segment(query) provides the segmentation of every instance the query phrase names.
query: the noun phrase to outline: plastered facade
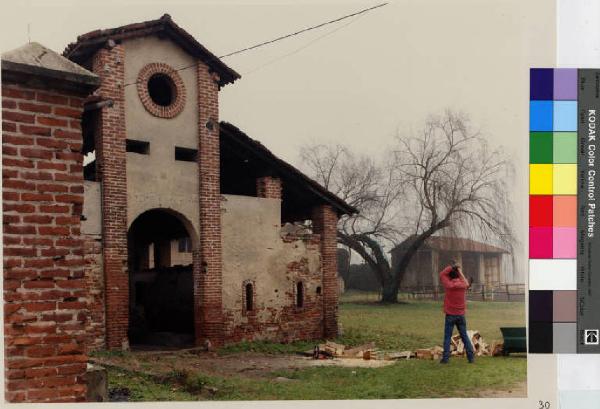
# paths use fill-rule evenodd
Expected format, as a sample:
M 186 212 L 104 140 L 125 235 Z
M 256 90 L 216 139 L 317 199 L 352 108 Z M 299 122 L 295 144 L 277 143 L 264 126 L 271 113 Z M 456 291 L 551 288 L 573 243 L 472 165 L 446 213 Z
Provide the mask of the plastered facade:
M 165 119 L 154 116 L 146 110 L 142 104 L 135 86 L 125 86 L 125 128 L 127 138 L 149 142 L 149 155 L 127 152 L 127 193 L 128 199 L 127 218 L 129 227 L 138 216 L 148 210 L 158 208 L 173 209 L 183 215 L 194 228 L 192 239 L 196 242 L 199 229 L 199 208 L 197 164 L 193 162 L 175 161 L 174 150 L 176 146 L 193 149 L 197 149 L 198 141 L 198 130 L 196 125 L 198 121 L 196 72 L 192 68 L 178 71 L 186 90 L 186 100 L 183 110 L 175 118 Z M 196 65 L 196 60 L 171 41 L 153 36 L 133 39 L 124 42 L 125 58 L 125 84 L 136 83 L 138 74 L 146 65 L 157 62 L 165 63 L 176 69 Z
M 247 339 L 287 340 L 309 338 L 315 328 L 314 321 L 321 320 L 322 301 L 321 296 L 316 289 L 322 286 L 321 260 L 318 243 L 313 236 L 284 240 L 281 235 L 281 200 L 277 199 L 230 195 L 223 195 L 222 229 L 223 245 L 223 309 L 226 316 L 226 336 L 236 340 Z M 252 282 L 254 286 L 253 312 L 244 312 L 244 289 L 242 284 L 247 282 Z M 304 308 L 295 308 L 295 288 L 300 280 L 304 286 Z

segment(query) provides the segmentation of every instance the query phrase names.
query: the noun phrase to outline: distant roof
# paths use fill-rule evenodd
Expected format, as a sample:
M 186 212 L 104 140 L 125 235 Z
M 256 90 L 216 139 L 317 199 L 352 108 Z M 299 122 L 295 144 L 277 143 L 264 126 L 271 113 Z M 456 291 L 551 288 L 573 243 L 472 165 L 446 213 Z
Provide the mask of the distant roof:
M 468 252 L 491 253 L 508 253 L 508 251 L 499 247 L 498 247 L 466 238 L 459 238 L 444 236 L 432 236 L 425 241 L 424 248 L 442 251 L 455 251 Z M 392 249 L 392 252 L 403 249 L 410 245 L 417 236 L 412 236 L 401 244 Z
M 109 39 L 117 41 L 157 34 L 166 35 L 191 55 L 201 60 L 220 76 L 219 85 L 223 86 L 228 83 L 232 83 L 241 77 L 238 73 L 229 67 L 196 40 L 193 36 L 173 22 L 170 15 L 164 14 L 161 18 L 153 20 L 121 26 L 116 28 L 95 30 L 77 37 L 77 41 L 69 44 L 64 51 L 63 55 L 73 61 L 79 63 L 83 62 L 105 44 Z
M 338 214 L 351 214 L 358 213 L 358 210 L 347 203 L 336 195 L 328 190 L 293 166 L 278 157 L 258 141 L 251 138 L 237 127 L 227 122 L 220 122 L 220 135 L 223 143 L 229 142 L 243 145 L 245 149 L 251 150 L 253 154 L 269 164 L 273 168 L 281 175 L 285 185 L 286 179 L 294 183 L 304 186 L 306 195 L 314 195 L 324 202 L 329 204 L 335 209 Z
M 2 69 L 5 80 L 12 77 L 18 76 L 23 77 L 28 75 L 60 80 L 63 83 L 70 84 L 70 88 L 80 88 L 79 92 L 97 88 L 100 79 L 93 73 L 53 51 L 36 42 L 32 42 L 10 51 L 3 53 L 1 57 L 2 63 Z

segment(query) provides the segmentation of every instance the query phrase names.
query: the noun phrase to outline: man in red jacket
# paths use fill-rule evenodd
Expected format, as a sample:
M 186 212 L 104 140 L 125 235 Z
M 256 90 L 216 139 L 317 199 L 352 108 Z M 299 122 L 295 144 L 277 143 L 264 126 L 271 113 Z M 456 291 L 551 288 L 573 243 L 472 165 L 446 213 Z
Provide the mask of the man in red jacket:
M 474 363 L 474 355 L 471 343 L 467 335 L 465 314 L 466 308 L 466 291 L 470 287 L 470 283 L 465 277 L 460 266 L 453 262 L 452 265 L 447 267 L 440 272 L 440 281 L 445 290 L 444 305 L 445 319 L 444 348 L 443 357 L 440 363 L 447 364 L 450 357 L 450 345 L 452 333 L 455 325 L 456 326 L 463 342 L 469 363 Z

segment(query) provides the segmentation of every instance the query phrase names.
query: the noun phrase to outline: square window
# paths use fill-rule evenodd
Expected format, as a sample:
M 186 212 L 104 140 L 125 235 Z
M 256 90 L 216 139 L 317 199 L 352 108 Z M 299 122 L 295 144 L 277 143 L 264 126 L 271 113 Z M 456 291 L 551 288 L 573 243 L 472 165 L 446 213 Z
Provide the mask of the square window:
M 577 192 L 577 164 L 554 164 L 552 172 L 553 184 L 552 190 L 554 195 L 575 195 Z
M 553 130 L 556 132 L 572 132 L 577 131 L 577 101 L 554 101 L 553 106 Z
M 551 132 L 530 132 L 530 163 L 553 163 L 553 138 Z
M 553 194 L 553 164 L 530 164 L 530 195 L 549 195 Z
M 530 131 L 552 131 L 553 123 L 553 101 L 530 101 Z
M 577 163 L 577 132 L 555 132 L 553 135 L 553 163 L 569 163 L 573 164 Z

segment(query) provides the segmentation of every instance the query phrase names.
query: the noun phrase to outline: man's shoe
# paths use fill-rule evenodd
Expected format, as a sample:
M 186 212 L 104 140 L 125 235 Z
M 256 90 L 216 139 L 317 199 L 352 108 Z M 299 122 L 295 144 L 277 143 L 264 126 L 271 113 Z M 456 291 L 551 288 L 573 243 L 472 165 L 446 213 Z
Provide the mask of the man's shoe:
M 468 362 L 469 363 L 471 364 L 475 362 L 475 359 L 473 358 L 471 359 L 469 359 Z
M 438 363 L 443 364 L 448 364 L 449 362 L 448 360 L 444 359 L 443 359 Z

